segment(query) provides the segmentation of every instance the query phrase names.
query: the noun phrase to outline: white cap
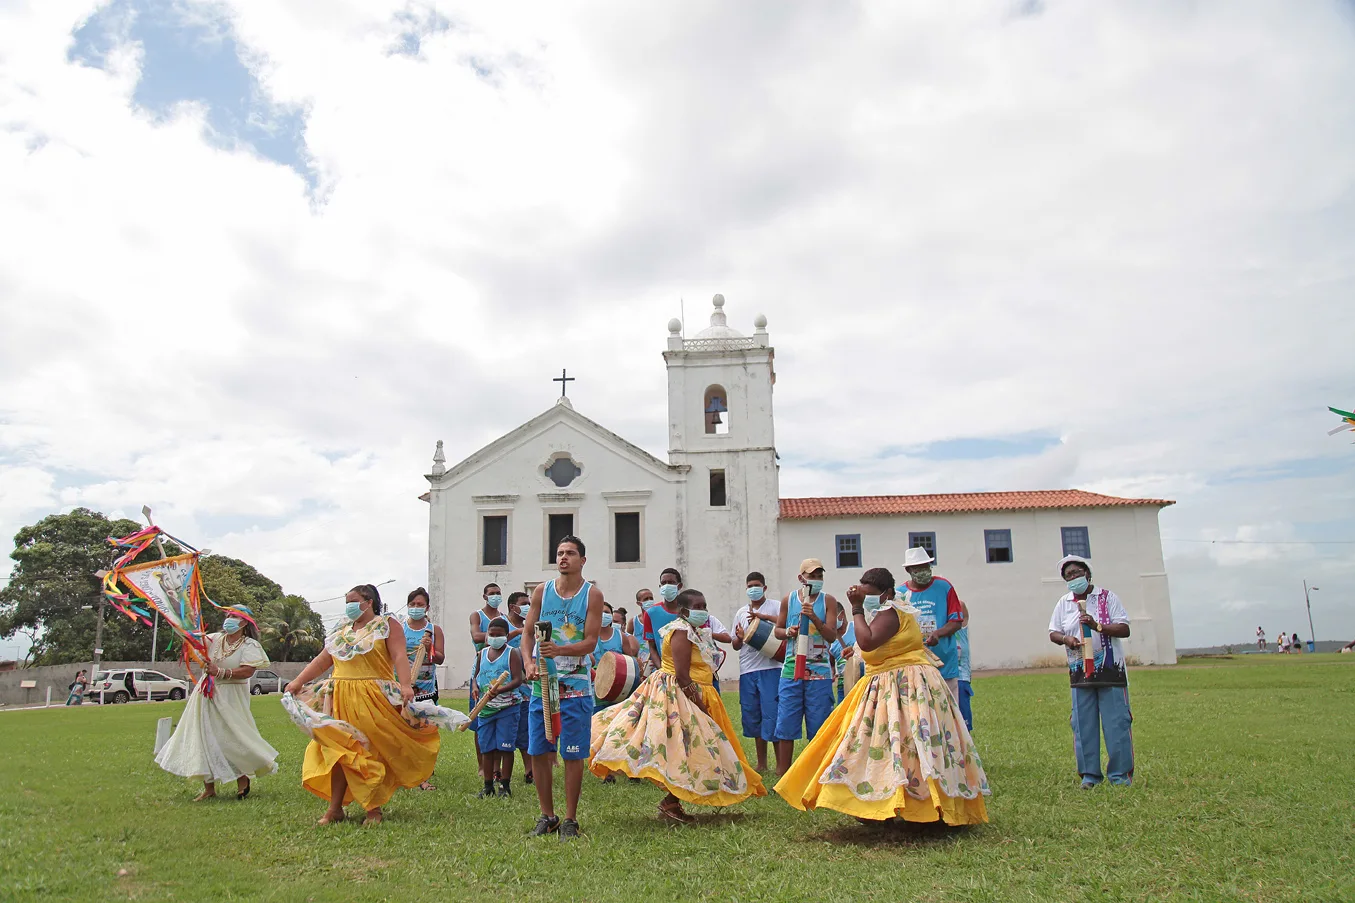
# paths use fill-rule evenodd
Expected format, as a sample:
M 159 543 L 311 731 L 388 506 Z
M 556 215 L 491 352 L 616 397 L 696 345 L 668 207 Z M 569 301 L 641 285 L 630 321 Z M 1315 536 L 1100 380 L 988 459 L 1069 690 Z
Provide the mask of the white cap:
M 1063 580 L 1063 573 L 1065 566 L 1069 563 L 1080 563 L 1086 568 L 1089 573 L 1091 572 L 1091 564 L 1087 559 L 1081 556 L 1073 555 L 1068 555 L 1061 559 L 1058 564 L 1058 576 Z
M 935 561 L 925 548 L 919 547 L 913 547 L 906 550 L 904 562 L 905 568 L 929 564 Z

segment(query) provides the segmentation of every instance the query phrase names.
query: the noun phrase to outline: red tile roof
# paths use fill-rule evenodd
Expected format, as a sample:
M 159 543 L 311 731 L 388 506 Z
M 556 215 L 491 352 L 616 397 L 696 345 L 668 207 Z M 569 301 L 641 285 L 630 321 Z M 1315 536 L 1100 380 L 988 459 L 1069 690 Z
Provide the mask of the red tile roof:
M 780 500 L 780 517 L 786 519 L 820 518 L 831 517 L 969 513 L 1047 509 L 1147 506 L 1164 507 L 1175 504 L 1172 500 L 1119 498 L 1080 490 L 1049 490 L 1039 491 L 816 498 L 793 498 Z

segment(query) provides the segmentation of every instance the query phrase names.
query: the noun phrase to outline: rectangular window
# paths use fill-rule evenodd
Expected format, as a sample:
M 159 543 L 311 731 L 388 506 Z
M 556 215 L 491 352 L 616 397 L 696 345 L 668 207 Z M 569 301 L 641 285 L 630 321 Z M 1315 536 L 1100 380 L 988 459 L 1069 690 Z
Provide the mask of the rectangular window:
M 1065 556 L 1074 555 L 1090 559 L 1089 528 L 1085 527 L 1061 527 L 1063 552 Z
M 910 548 L 917 547 L 924 548 L 934 560 L 937 558 L 936 547 L 936 536 L 934 532 L 910 532 L 908 535 L 908 543 Z
M 615 544 L 615 563 L 637 563 L 641 561 L 641 543 L 640 516 L 639 512 L 626 512 L 614 514 Z
M 725 507 L 727 503 L 725 472 L 723 469 L 711 469 L 710 474 L 710 507 Z
M 574 514 L 550 514 L 548 522 L 548 539 L 546 555 L 547 564 L 554 564 L 556 560 L 556 551 L 562 538 L 574 534 Z
M 1011 530 L 1007 529 L 984 530 L 986 553 L 986 559 L 988 563 L 1009 563 L 1013 561 L 1013 554 Z
M 861 547 L 859 534 L 852 535 L 837 535 L 835 540 L 836 544 L 837 568 L 861 568 Z
M 486 567 L 502 567 L 507 565 L 508 533 L 508 518 L 505 514 L 501 516 L 483 516 L 482 521 L 483 540 L 482 547 L 482 557 L 481 566 Z

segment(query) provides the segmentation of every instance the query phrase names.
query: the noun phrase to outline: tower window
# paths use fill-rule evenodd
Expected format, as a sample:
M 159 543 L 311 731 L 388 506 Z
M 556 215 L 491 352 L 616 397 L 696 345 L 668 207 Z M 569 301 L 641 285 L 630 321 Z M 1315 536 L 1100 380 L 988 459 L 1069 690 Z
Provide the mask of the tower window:
M 712 469 L 709 473 L 709 502 L 711 507 L 727 507 L 726 477 L 724 469 Z
M 706 391 L 704 396 L 703 407 L 705 427 L 705 433 L 709 435 L 727 435 L 729 430 L 729 417 L 728 394 L 722 386 L 712 385 Z
M 548 532 L 546 556 L 547 565 L 556 563 L 558 545 L 564 537 L 574 534 L 574 517 L 572 513 L 548 515 Z
M 638 563 L 642 561 L 641 546 L 640 512 L 616 512 L 614 518 L 615 552 L 614 559 L 616 563 Z
M 483 516 L 482 521 L 482 550 L 481 567 L 506 567 L 508 555 L 508 516 Z

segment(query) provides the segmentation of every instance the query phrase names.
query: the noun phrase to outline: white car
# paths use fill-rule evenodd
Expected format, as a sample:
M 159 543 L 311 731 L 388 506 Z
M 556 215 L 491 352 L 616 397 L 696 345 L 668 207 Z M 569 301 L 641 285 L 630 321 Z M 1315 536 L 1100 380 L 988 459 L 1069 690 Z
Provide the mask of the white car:
M 188 682 L 170 677 L 158 671 L 119 669 L 97 672 L 86 693 L 86 698 L 93 702 L 99 702 L 101 698 L 108 703 L 127 703 L 134 699 L 146 700 L 148 691 L 152 700 L 183 700 L 192 689 Z M 132 692 L 128 690 L 129 674 Z

